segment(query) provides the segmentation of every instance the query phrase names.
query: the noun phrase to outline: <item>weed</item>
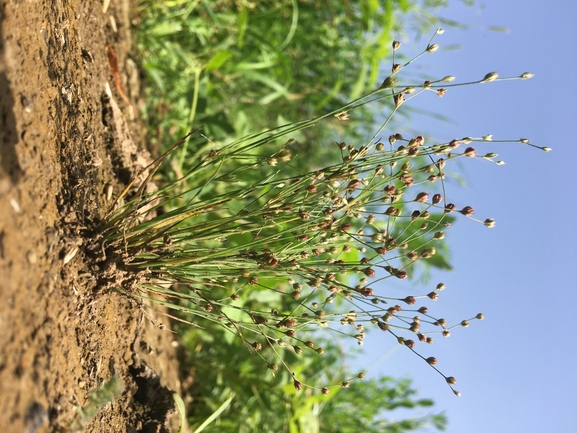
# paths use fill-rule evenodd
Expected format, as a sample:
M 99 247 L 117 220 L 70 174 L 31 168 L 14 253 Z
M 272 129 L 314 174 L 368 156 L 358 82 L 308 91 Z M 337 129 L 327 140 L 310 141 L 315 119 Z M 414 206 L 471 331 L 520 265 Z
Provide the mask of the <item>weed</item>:
M 88 401 L 84 407 L 77 407 L 78 414 L 70 426 L 70 429 L 74 431 L 82 430 L 84 426 L 88 424 L 98 413 L 103 406 L 112 401 L 124 391 L 124 385 L 122 382 L 117 376 L 113 376 L 109 381 L 103 383 L 97 388 L 91 391 Z
M 364 377 L 361 372 L 334 384 L 310 384 L 302 379 L 288 360 L 304 356 L 322 356 L 325 351 L 318 336 L 318 329 L 353 338 L 362 344 L 368 328 L 380 329 L 418 356 L 439 373 L 457 396 L 456 379 L 439 371 L 436 358 L 422 355 L 416 348 L 419 343 L 432 343 L 434 334 L 448 337 L 453 328 L 469 326 L 470 321 L 484 319 L 481 313 L 453 325 L 429 312 L 426 302 L 437 301 L 445 285 L 441 282 L 428 292 L 399 297 L 387 294 L 387 283 L 408 278 L 418 263 L 435 259 L 448 229 L 458 215 L 493 228 L 493 219 L 475 219 L 473 206 L 453 204 L 445 198 L 445 166 L 457 160 L 480 158 L 499 164 L 494 153 L 480 154 L 472 144 L 490 142 L 516 142 L 535 147 L 527 140 L 495 140 L 490 136 L 478 138 L 468 137 L 427 144 L 422 135 L 405 138 L 400 133 L 387 134 L 383 132 L 400 106 L 426 91 L 442 96 L 453 87 L 532 77 L 529 72 L 513 78 L 500 78 L 493 72 L 472 83 L 454 83 L 454 76 L 416 84 L 402 84 L 398 74 L 422 56 L 438 50 L 433 36 L 421 54 L 403 64 L 397 64 L 393 55 L 392 73 L 377 89 L 322 116 L 247 136 L 222 147 L 210 143 L 195 156 L 184 176 L 146 195 L 141 187 L 131 199 L 111 212 L 99 232 L 108 265 L 132 276 L 117 289 L 136 298 L 148 300 L 178 312 L 178 319 L 189 323 L 216 322 L 235 335 L 274 376 L 281 368 L 288 372 L 296 391 L 309 387 L 327 395 L 333 387 L 348 387 L 351 381 Z M 359 108 L 384 99 L 392 100 L 392 111 L 380 128 L 363 144 L 335 143 L 341 161 L 312 171 L 303 170 L 290 135 L 329 119 L 345 120 Z M 150 178 L 171 151 L 167 152 L 150 167 Z M 251 174 L 256 172 L 263 175 L 257 181 Z M 393 54 L 400 46 L 393 42 Z M 172 150 L 184 143 L 186 136 Z

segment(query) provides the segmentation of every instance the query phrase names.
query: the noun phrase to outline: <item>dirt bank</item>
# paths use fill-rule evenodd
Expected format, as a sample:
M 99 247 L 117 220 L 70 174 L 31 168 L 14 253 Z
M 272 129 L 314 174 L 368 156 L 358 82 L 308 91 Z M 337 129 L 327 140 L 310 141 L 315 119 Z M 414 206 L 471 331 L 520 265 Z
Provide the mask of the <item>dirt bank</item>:
M 172 431 L 175 420 L 171 393 L 179 390 L 173 335 L 154 327 L 134 302 L 99 286 L 99 268 L 88 256 L 89 239 L 94 236 L 94 228 L 112 202 L 106 198 L 111 187 L 113 197 L 146 162 L 146 154 L 140 152 L 143 130 L 137 118 L 140 100 L 139 75 L 131 31 L 133 12 L 128 0 L 112 0 L 105 11 L 102 1 L 62 0 L 0 0 L 0 385 L 0 432 L 34 432 L 67 431 L 77 415 L 77 406 L 85 406 L 92 391 L 117 375 L 124 385 L 124 392 L 103 406 L 95 418 L 87 419 L 86 432 L 149 432 Z M 117 58 L 119 82 L 115 80 L 114 56 Z M 104 92 L 107 81 L 111 88 L 111 98 Z

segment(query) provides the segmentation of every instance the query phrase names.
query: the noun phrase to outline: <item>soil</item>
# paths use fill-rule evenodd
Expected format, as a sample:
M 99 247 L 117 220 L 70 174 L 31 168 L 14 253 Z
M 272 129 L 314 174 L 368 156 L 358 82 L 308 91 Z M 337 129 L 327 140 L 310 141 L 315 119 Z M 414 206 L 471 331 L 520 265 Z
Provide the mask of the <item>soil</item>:
M 0 431 L 34 433 L 84 430 L 88 432 L 162 432 L 179 430 L 172 394 L 180 391 L 174 334 L 153 324 L 146 311 L 134 301 L 100 285 L 98 262 L 89 254 L 96 227 L 123 188 L 151 159 L 142 148 L 143 126 L 138 119 L 141 93 L 133 33 L 135 6 L 130 0 L 0 0 Z M 107 391 L 116 376 L 124 385 L 97 403 L 92 390 Z M 79 407 L 85 407 L 85 416 L 78 418 Z M 91 417 L 89 408 L 97 413 Z

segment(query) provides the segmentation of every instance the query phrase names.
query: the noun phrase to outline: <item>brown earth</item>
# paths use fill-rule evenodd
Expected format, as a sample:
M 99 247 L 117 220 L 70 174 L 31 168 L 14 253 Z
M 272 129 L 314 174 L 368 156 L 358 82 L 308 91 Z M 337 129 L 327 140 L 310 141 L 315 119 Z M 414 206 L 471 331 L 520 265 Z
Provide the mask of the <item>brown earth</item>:
M 81 430 L 80 424 L 72 425 L 80 407 L 86 407 L 92 390 L 100 388 L 116 375 L 124 384 L 124 391 L 110 402 L 97 404 L 98 415 L 84 418 L 86 432 L 153 432 L 174 431 L 178 429 L 172 394 L 180 388 L 173 334 L 155 327 L 135 302 L 100 284 L 98 263 L 90 257 L 89 248 L 99 221 L 113 202 L 107 196 L 111 187 L 113 198 L 147 162 L 147 154 L 139 150 L 144 130 L 137 119 L 140 101 L 139 74 L 131 29 L 134 18 L 134 5 L 128 0 L 99 1 L 89 0 L 0 0 L 0 432 L 56 432 Z M 119 83 L 114 80 L 114 52 L 118 60 Z M 112 97 L 105 94 L 106 83 L 110 83 Z

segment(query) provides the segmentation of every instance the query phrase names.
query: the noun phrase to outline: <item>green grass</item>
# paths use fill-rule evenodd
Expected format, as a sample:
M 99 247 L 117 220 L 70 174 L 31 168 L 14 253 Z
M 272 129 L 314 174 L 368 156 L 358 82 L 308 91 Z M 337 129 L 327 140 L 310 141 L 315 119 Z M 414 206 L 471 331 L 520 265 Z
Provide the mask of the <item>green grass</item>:
M 142 0 L 139 4 L 142 19 L 139 25 L 139 50 L 150 85 L 147 90 L 146 116 L 150 125 L 150 145 L 155 149 L 167 150 L 172 144 L 174 136 L 183 136 L 198 125 L 204 125 L 203 133 L 220 146 L 250 133 L 317 116 L 320 111 L 331 112 L 377 87 L 382 61 L 391 54 L 390 42 L 395 35 L 404 33 L 409 22 L 425 34 L 440 22 L 452 26 L 463 26 L 438 17 L 438 10 L 447 5 L 448 1 L 423 1 L 395 0 L 380 2 L 372 0 L 343 1 L 291 0 L 248 2 L 184 0 L 162 1 Z M 346 134 L 361 138 L 373 126 L 375 112 L 390 106 L 390 101 L 382 98 L 374 110 L 357 109 L 358 116 L 347 123 L 347 127 L 332 118 L 316 128 L 301 131 L 300 145 L 315 151 L 318 160 L 330 155 L 318 142 L 331 136 L 336 139 Z M 182 149 L 175 165 L 182 169 L 183 159 L 193 154 L 201 143 L 198 139 Z

